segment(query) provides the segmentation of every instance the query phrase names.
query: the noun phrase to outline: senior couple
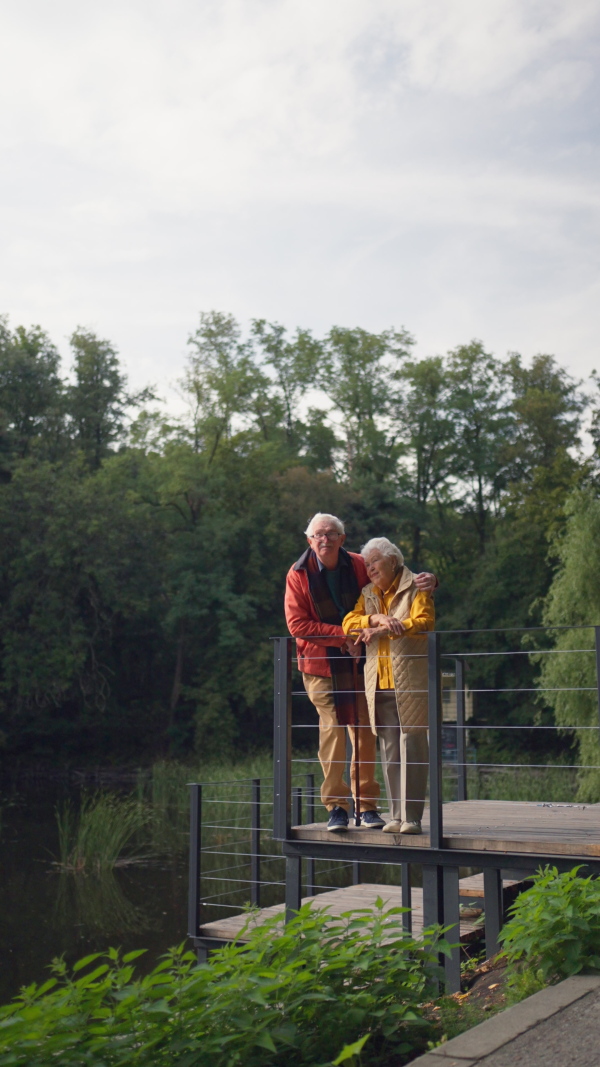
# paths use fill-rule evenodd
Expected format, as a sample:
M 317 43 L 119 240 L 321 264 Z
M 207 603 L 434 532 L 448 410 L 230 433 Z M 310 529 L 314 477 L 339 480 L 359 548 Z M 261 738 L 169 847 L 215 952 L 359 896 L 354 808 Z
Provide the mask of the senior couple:
M 405 566 L 402 552 L 386 538 L 372 538 L 357 555 L 344 549 L 344 524 L 334 515 L 318 513 L 310 520 L 306 532 L 309 547 L 287 573 L 285 608 L 289 632 L 297 638 L 297 655 L 305 689 L 319 716 L 319 758 L 323 772 L 321 799 L 329 813 L 328 830 L 338 832 L 348 829 L 350 797 L 359 794 L 363 826 L 391 833 L 420 834 L 427 780 L 428 760 L 427 717 L 427 653 L 424 633 L 434 628 L 435 615 L 432 594 L 438 580 L 430 573 L 414 574 Z M 375 776 L 377 736 L 379 741 L 390 818 L 386 823 L 376 808 L 380 792 Z M 344 780 L 347 726 L 352 744 L 350 787 Z

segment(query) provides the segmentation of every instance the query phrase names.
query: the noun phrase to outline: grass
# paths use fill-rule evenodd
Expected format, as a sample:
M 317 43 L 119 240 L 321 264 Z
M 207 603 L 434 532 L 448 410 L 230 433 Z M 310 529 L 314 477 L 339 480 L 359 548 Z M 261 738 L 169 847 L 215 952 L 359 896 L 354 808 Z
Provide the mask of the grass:
M 112 793 L 97 792 L 83 797 L 78 813 L 68 801 L 56 810 L 56 816 L 59 840 L 59 855 L 58 866 L 64 871 L 74 873 L 103 872 L 136 861 L 139 857 L 139 839 L 148 819 L 147 809 L 135 797 L 121 797 Z
M 577 790 L 576 770 L 567 766 L 531 768 L 526 765 L 505 770 L 498 768 L 481 769 L 469 768 L 469 787 L 468 796 L 473 799 L 563 803 L 575 802 Z

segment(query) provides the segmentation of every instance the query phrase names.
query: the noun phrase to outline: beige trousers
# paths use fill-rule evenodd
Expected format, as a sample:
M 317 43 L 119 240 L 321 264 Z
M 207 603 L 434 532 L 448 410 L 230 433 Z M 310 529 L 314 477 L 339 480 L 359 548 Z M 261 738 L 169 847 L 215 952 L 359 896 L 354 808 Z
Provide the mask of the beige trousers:
M 329 811 L 336 805 L 348 810 L 351 791 L 343 778 L 346 759 L 346 728 L 338 725 L 332 688 L 332 678 L 303 673 L 303 678 L 305 689 L 319 716 L 319 757 L 324 777 L 321 789 L 321 800 Z M 355 734 L 359 733 L 359 765 L 360 811 L 375 810 L 381 789 L 375 778 L 376 750 L 376 738 L 371 729 L 364 693 L 358 695 L 358 730 L 348 727 L 352 747 L 351 776 L 352 795 L 356 796 Z
M 402 730 L 397 707 L 395 690 L 377 690 L 376 695 L 376 711 L 377 733 L 380 740 L 380 752 L 389 808 L 392 819 L 400 821 L 421 821 L 427 784 L 429 752 L 427 727 L 413 727 L 408 731 Z

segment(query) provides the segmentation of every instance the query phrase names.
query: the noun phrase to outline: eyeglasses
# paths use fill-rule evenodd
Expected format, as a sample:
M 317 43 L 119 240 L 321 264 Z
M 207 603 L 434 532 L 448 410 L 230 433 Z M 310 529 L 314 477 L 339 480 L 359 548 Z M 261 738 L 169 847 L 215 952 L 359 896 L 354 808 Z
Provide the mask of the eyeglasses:
M 324 541 L 324 540 L 336 542 L 342 535 L 339 531 L 323 531 L 309 535 L 311 539 L 319 541 Z

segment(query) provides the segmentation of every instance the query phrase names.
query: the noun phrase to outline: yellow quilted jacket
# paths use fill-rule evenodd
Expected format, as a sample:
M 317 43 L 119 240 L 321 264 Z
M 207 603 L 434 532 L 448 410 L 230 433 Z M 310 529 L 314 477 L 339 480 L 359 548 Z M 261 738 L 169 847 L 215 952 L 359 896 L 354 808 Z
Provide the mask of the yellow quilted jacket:
M 354 610 L 344 618 L 342 625 L 345 633 L 366 627 L 370 614 L 385 613 L 399 619 L 405 624 L 407 632 L 399 636 L 372 641 L 366 648 L 365 689 L 372 731 L 376 734 L 375 702 L 378 674 L 379 645 L 381 640 L 389 645 L 393 678 L 400 723 L 403 729 L 409 732 L 411 727 L 422 727 L 428 724 L 427 645 L 424 632 L 434 630 L 435 610 L 432 597 L 418 590 L 415 584 L 415 576 L 408 568 L 404 567 L 394 596 L 386 611 L 376 586 L 372 582 L 364 587 Z

